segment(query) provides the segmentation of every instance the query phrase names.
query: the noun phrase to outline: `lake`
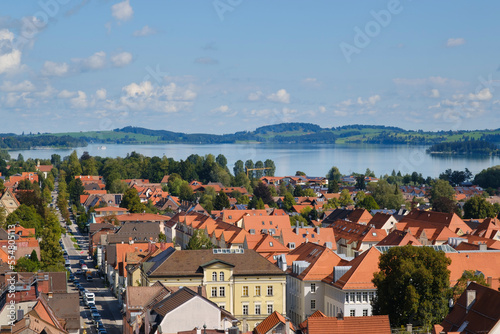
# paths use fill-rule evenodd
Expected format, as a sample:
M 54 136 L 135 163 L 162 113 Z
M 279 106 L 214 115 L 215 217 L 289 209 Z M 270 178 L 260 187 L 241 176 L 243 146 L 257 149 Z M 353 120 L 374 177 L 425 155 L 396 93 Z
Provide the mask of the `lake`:
M 500 158 L 485 156 L 480 157 L 464 156 L 432 156 L 425 153 L 427 146 L 385 145 L 350 144 L 315 144 L 311 145 L 303 144 L 216 144 L 212 145 L 176 144 L 156 144 L 141 145 L 107 144 L 105 149 L 101 149 L 102 144 L 90 144 L 86 147 L 75 148 L 79 157 L 86 150 L 91 156 L 112 157 L 124 157 L 129 153 L 135 151 L 146 156 L 167 156 L 176 160 L 185 159 L 192 154 L 204 155 L 209 154 L 217 155 L 222 153 L 227 158 L 231 171 L 235 162 L 240 159 L 244 161 L 251 159 L 255 162 L 261 160 L 272 159 L 276 165 L 276 175 L 293 175 L 299 170 L 310 176 L 325 176 L 332 166 L 337 166 L 342 174 L 349 174 L 354 172 L 363 173 L 368 167 L 378 176 L 385 174 L 390 174 L 393 170 L 400 171 L 404 174 L 416 171 L 424 176 L 436 177 L 446 169 L 459 170 L 469 169 L 474 175 L 484 169 L 500 164 Z M 35 150 L 21 150 L 9 151 L 10 156 L 16 159 L 20 152 L 25 159 L 30 158 L 50 159 L 52 154 L 58 154 L 62 157 L 69 155 L 74 149 L 39 149 Z

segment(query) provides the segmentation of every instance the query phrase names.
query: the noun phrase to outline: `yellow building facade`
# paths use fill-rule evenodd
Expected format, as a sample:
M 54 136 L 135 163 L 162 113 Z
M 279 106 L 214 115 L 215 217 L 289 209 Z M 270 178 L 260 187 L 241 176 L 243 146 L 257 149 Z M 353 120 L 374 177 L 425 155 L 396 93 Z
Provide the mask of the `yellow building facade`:
M 199 251 L 179 250 L 173 253 L 159 265 L 155 263 L 150 269 L 148 264 L 141 267 L 141 285 L 150 286 L 159 281 L 166 286 L 205 286 L 207 298 L 228 311 L 241 322 L 240 329 L 244 331 L 251 330 L 275 310 L 284 315 L 286 311 L 286 274 L 274 265 L 252 250 L 225 250 L 227 253 L 218 253 L 224 250 L 217 250 L 203 250 Z M 178 263 L 184 259 L 190 263 Z

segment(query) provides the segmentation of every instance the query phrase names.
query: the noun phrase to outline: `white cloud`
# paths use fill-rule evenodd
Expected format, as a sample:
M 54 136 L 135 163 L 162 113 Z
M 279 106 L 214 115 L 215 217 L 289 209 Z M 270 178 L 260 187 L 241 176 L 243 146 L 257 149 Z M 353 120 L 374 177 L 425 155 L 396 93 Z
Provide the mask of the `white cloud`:
M 134 31 L 133 36 L 138 37 L 140 37 L 152 35 L 156 34 L 157 32 L 156 30 L 152 28 L 147 25 L 145 25 L 145 26 L 138 30 Z
M 58 94 L 58 98 L 62 99 L 66 99 L 74 97 L 76 94 L 76 92 L 71 92 L 67 90 L 63 90 Z
M 88 105 L 87 96 L 83 91 L 78 91 L 78 96 L 71 99 L 70 102 L 73 108 L 79 109 L 83 109 L 87 108 Z
M 125 1 L 117 3 L 111 7 L 113 17 L 120 21 L 126 21 L 132 18 L 133 14 L 134 13 L 129 0 L 125 0 Z
M 440 93 L 438 89 L 432 89 L 430 93 L 430 97 L 434 98 L 438 98 L 440 97 Z
M 0 29 L 0 74 L 15 71 L 19 69 L 21 64 L 21 58 L 22 54 L 20 50 L 14 48 L 12 44 L 14 37 L 14 33 L 13 33 L 7 29 Z
M 317 79 L 315 78 L 306 78 L 302 81 L 305 83 L 316 83 L 317 81 Z
M 493 97 L 491 92 L 490 92 L 489 88 L 485 88 L 475 94 L 469 94 L 469 99 L 472 100 L 485 101 L 489 100 Z
M 267 96 L 267 99 L 270 101 L 282 103 L 290 103 L 290 95 L 285 89 L 281 89 L 274 93 L 273 93 Z
M 394 78 L 393 81 L 396 85 L 405 86 L 420 86 L 424 85 L 439 86 L 451 86 L 460 87 L 465 85 L 465 83 L 461 81 L 453 79 L 445 78 L 438 76 L 432 76 L 427 78 L 415 78 L 411 79 L 405 78 Z
M 171 113 L 189 109 L 192 105 L 197 96 L 197 94 L 189 87 L 180 87 L 172 82 L 167 85 L 161 86 L 153 86 L 150 81 L 145 81 L 138 84 L 136 83 L 132 83 L 122 88 L 125 93 L 125 95 L 120 98 L 120 104 L 133 110 L 151 110 L 161 112 Z
M 9 81 L 5 81 L 0 88 L 0 90 L 7 92 L 30 92 L 35 91 L 35 87 L 31 81 L 27 80 L 24 81 L 16 84 Z
M 58 63 L 50 61 L 46 61 L 41 71 L 41 74 L 45 76 L 63 76 L 67 74 L 69 70 L 69 65 L 66 63 Z
M 105 66 L 106 58 L 106 54 L 104 51 L 100 51 L 98 52 L 97 52 L 91 56 L 85 59 L 84 59 L 83 63 L 85 67 L 95 70 L 96 69 L 100 69 L 104 67 Z
M 122 52 L 112 57 L 111 60 L 114 66 L 118 67 L 122 67 L 127 65 L 131 63 L 132 59 L 132 54 L 128 52 Z
M 454 47 L 462 45 L 466 42 L 464 38 L 449 38 L 446 43 L 446 47 Z
M 230 111 L 230 107 L 229 109 L 228 105 L 222 105 L 218 107 L 211 110 L 211 112 L 216 113 L 228 113 Z
M 260 99 L 263 95 L 262 91 L 256 91 L 258 92 L 253 92 L 248 95 L 248 100 L 253 101 L 255 101 L 260 100 Z
M 326 111 L 326 107 L 324 106 L 319 106 L 318 108 L 321 113 L 325 113 Z
M 369 99 L 365 100 L 364 100 L 360 97 L 358 97 L 357 102 L 360 105 L 373 105 L 377 103 L 381 99 L 379 95 L 374 95 L 367 98 Z
M 107 93 L 106 89 L 102 88 L 104 89 L 100 89 L 96 91 L 96 98 L 100 100 L 105 100 L 107 95 Z

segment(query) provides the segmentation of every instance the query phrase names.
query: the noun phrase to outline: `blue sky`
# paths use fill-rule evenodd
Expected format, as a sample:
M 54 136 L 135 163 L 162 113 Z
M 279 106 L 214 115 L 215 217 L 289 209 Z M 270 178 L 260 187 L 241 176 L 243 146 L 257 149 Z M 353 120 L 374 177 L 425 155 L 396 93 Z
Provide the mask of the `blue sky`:
M 500 127 L 500 49 L 498 15 L 500 3 L 493 1 L 474 3 L 463 1 L 305 1 L 223 0 L 194 1 L 136 0 L 40 0 L 36 1 L 3 1 L 0 6 L 0 111 L 4 126 L 0 132 L 50 132 L 107 130 L 130 125 L 183 132 L 226 133 L 254 129 L 259 126 L 284 122 L 308 122 L 327 127 L 355 124 L 375 124 L 427 130 L 487 129 Z

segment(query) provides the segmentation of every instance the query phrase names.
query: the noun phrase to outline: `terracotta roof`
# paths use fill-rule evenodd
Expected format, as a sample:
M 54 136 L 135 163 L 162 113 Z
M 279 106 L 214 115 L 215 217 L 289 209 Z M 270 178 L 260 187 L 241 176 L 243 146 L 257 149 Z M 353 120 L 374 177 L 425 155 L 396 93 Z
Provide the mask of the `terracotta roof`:
M 291 249 L 291 243 L 295 243 L 295 247 L 303 243 L 315 243 L 323 246 L 328 245 L 332 250 L 336 250 L 336 236 L 332 228 L 310 227 L 296 227 L 292 229 L 283 229 L 281 232 L 281 236 L 283 240 L 284 245 Z
M 123 212 L 127 212 L 128 210 L 129 209 L 118 207 L 102 207 L 98 208 L 94 208 L 95 212 L 105 212 L 110 211 Z
M 400 223 L 407 223 L 407 226 L 432 226 L 436 228 L 445 226 L 449 228 L 452 232 L 456 233 L 460 230 L 464 233 L 469 233 L 473 231 L 470 228 L 459 216 L 454 213 L 445 213 L 429 211 L 422 211 L 417 209 L 413 209 L 409 214 L 403 217 L 400 221 Z
M 305 243 L 290 252 L 290 257 L 286 256 L 294 261 L 305 261 L 309 263 L 309 266 L 298 275 L 294 273 L 291 269 L 287 271 L 289 275 L 305 281 L 308 280 L 322 280 L 330 274 L 331 274 L 333 267 L 340 264 L 342 260 L 338 255 L 331 250 L 323 246 L 311 243 Z
M 390 324 L 388 315 L 380 315 L 378 316 L 354 317 L 346 317 L 340 320 L 334 317 L 311 317 L 307 319 L 307 328 L 304 333 L 311 334 L 364 334 L 369 333 L 386 334 L 390 334 L 391 332 Z
M 383 213 L 381 212 L 377 212 L 369 222 L 368 224 L 373 226 L 378 229 L 382 229 L 383 227 L 391 217 L 394 217 L 390 214 Z
M 408 231 L 393 230 L 393 231 L 377 244 L 377 246 L 402 246 L 410 244 L 411 245 L 417 246 L 421 246 L 422 244 Z
M 445 318 L 441 324 L 443 330 L 448 332 L 461 330 L 461 333 L 492 333 L 492 328 L 496 325 L 500 325 L 500 292 L 490 288 L 471 282 L 464 293 L 460 296 L 450 313 Z M 471 306 L 467 309 L 467 291 L 475 291 L 475 299 Z M 463 327 L 465 321 L 467 324 Z
M 203 265 L 211 261 L 222 261 L 233 265 L 233 275 L 237 276 L 246 275 L 286 275 L 282 271 L 253 250 L 244 250 L 244 254 L 226 254 L 214 253 L 212 249 L 206 250 L 174 250 L 167 258 L 162 258 L 162 254 L 147 261 L 155 263 L 160 258 L 161 262 L 155 265 L 147 274 L 152 277 L 175 276 L 203 276 L 202 264 Z M 169 251 L 168 248 L 165 252 Z
M 168 289 L 160 283 L 149 286 L 127 286 L 126 295 L 126 304 L 128 309 L 141 309 L 150 303 L 150 301 L 158 296 L 162 296 L 162 298 L 166 296 L 170 293 Z
M 344 290 L 375 289 L 375 287 L 372 281 L 374 273 L 378 271 L 379 258 L 381 253 L 374 247 L 371 248 L 349 262 L 346 266 L 351 266 L 351 268 L 332 285 Z
M 447 267 L 450 271 L 450 281 L 452 286 L 455 285 L 458 280 L 462 275 L 465 270 L 475 270 L 482 272 L 486 278 L 492 277 L 491 288 L 496 289 L 500 288 L 500 251 L 493 250 L 495 251 L 462 251 L 455 253 L 446 253 L 446 256 L 452 260 L 451 264 Z
M 276 327 L 280 324 L 285 324 L 286 326 L 286 320 L 279 312 L 275 311 L 266 318 L 257 326 L 255 328 L 253 333 L 258 334 L 266 334 Z M 289 321 L 290 330 L 295 331 L 295 328 L 291 322 Z

